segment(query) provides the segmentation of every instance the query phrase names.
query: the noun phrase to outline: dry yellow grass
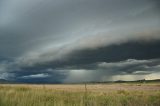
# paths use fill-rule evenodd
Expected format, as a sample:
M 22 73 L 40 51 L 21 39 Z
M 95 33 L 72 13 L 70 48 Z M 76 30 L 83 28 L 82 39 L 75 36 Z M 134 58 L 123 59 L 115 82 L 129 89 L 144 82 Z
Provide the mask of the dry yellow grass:
M 0 86 L 0 106 L 160 106 L 160 84 L 140 84 L 142 85 L 136 84 L 88 84 L 87 86 L 87 90 L 86 92 L 85 85 L 81 84 L 72 84 L 42 85 L 37 85 L 15 84 L 3 84 L 1 85 Z

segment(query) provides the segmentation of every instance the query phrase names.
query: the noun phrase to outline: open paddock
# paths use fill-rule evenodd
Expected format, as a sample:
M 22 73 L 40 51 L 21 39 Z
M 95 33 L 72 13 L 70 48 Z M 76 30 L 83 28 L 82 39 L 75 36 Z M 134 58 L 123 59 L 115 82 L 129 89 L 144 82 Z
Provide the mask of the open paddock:
M 85 84 L 45 84 L 41 85 L 35 84 L 0 84 L 0 106 L 160 106 L 160 83 L 146 84 L 138 84 L 122 83 L 118 83 L 114 84 L 87 84 L 85 88 Z

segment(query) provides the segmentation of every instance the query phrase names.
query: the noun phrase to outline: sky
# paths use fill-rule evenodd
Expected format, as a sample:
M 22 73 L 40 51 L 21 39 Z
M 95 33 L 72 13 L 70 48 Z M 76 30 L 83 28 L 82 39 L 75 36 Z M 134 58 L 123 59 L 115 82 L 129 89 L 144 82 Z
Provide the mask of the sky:
M 160 0 L 0 0 L 0 79 L 5 79 L 10 81 L 32 83 L 74 83 L 96 81 L 106 81 L 127 80 L 156 79 L 160 78 Z

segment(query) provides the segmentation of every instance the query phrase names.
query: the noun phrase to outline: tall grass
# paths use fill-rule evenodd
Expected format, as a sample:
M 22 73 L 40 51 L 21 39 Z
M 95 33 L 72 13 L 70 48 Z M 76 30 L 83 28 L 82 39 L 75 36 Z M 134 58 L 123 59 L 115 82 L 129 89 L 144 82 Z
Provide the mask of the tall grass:
M 33 88 L 25 86 L 18 87 L 16 86 L 0 86 L 0 106 L 160 106 L 160 91 L 134 91 L 120 90 L 108 92 L 92 92 L 88 90 L 86 91 L 79 91 L 79 90 L 72 92 L 74 91 L 60 90 L 48 89 L 44 87 L 44 88 Z

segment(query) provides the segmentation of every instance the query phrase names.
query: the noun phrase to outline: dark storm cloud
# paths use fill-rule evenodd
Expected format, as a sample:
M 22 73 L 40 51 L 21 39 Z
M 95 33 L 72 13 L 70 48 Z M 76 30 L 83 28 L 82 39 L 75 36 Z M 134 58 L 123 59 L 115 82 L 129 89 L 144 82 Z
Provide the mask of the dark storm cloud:
M 92 69 L 73 69 L 68 72 L 69 73 L 67 77 L 64 80 L 64 82 L 69 82 L 94 81 L 98 81 L 115 80 L 132 80 L 143 79 L 147 79 L 158 78 L 159 76 L 159 70 L 160 66 L 159 65 L 160 61 L 159 59 L 147 60 L 142 60 L 128 59 L 128 60 L 116 62 L 101 62 L 94 64 L 94 69 L 92 66 Z M 155 74 L 156 72 L 157 76 L 151 74 L 155 73 L 153 74 Z M 149 76 L 151 77 L 148 77 Z
M 28 83 L 34 82 L 35 83 L 45 83 L 43 82 L 48 83 L 62 83 L 66 76 L 62 73 L 59 71 L 59 72 L 55 70 L 49 69 L 42 70 L 42 69 L 38 71 L 35 71 L 36 68 L 35 68 L 31 70 L 16 71 L 18 72 L 15 71 L 15 73 L 14 71 L 16 78 L 13 79 L 13 81 L 23 82 Z
M 69 82 L 75 79 L 75 82 L 90 80 L 113 80 L 112 76 L 124 74 L 129 74 L 134 75 L 142 73 L 143 75 L 155 73 L 159 70 L 159 66 L 160 50 L 159 51 L 160 43 L 160 25 L 159 0 L 123 0 L 119 1 L 115 0 L 100 0 L 102 1 L 94 0 L 44 0 L 4 0 L 0 2 L 0 74 L 0 78 L 28 82 L 64 82 L 62 81 Z M 113 63 L 113 67 L 100 67 L 102 63 L 106 65 Z M 149 63 L 145 63 L 139 64 L 142 60 L 149 61 Z M 120 63 L 127 64 L 126 66 L 117 66 L 117 64 L 122 64 Z M 138 60 L 138 64 L 133 63 Z M 116 76 L 117 80 L 121 76 Z M 132 59 L 132 61 L 126 61 Z M 124 70 L 124 73 L 121 71 Z
M 160 41 L 158 40 L 159 41 L 149 42 L 136 42 L 134 41 L 121 44 L 116 44 L 104 47 L 102 47 L 95 49 L 88 49 L 78 50 L 73 52 L 66 57 L 62 59 L 56 59 L 56 60 L 43 63 L 44 62 L 35 64 L 33 66 L 37 66 L 39 69 L 36 70 L 42 69 L 47 67 L 51 67 L 55 69 L 58 68 L 80 68 L 89 68 L 94 66 L 90 65 L 99 62 L 112 62 L 123 61 L 129 59 L 146 60 L 151 59 L 155 59 L 160 58 L 160 48 L 159 50 L 160 45 Z M 25 64 L 26 65 L 21 67 L 25 68 L 29 68 L 29 66 Z M 32 65 L 30 66 L 32 67 Z
M 67 38 L 71 39 L 73 38 L 77 39 L 77 36 L 82 36 L 87 34 L 91 35 L 98 32 L 102 30 L 102 32 L 120 25 L 123 28 L 125 24 L 129 23 L 131 27 L 135 25 L 131 25 L 136 21 L 137 22 L 143 23 L 141 26 L 147 21 L 148 25 L 144 26 L 146 27 L 150 26 L 155 23 L 159 15 L 154 12 L 154 10 L 156 3 L 148 1 L 135 1 L 127 0 L 119 1 L 103 0 L 99 3 L 97 0 L 93 0 L 83 1 L 85 0 L 74 1 L 70 0 L 66 1 L 63 0 L 59 1 L 53 1 L 49 0 L 45 1 L 18 0 L 12 1 L 8 0 L 3 2 L 3 5 L 0 13 L 1 19 L 1 30 L 3 30 L 1 36 L 1 45 L 5 45 L 5 47 L 1 47 L 1 54 L 9 56 L 23 54 L 29 50 L 33 47 L 32 49 L 39 48 L 46 46 L 51 43 L 53 45 L 59 43 L 56 41 L 63 42 Z M 153 16 L 153 22 L 149 22 Z M 144 11 L 144 15 L 140 15 L 143 13 Z M 9 52 L 13 52 L 10 55 Z M 96 29 L 98 31 L 93 31 Z M 136 9 L 135 7 L 136 4 Z M 144 19 L 144 23 L 143 22 Z
M 67 58 L 71 58 L 67 62 L 71 61 L 71 63 L 80 64 L 85 64 L 97 62 L 102 61 L 111 62 L 120 61 L 128 59 L 136 59 L 140 60 L 147 59 L 160 58 L 160 48 L 159 50 L 160 45 L 160 41 L 158 40 L 159 41 L 149 42 L 135 42 L 133 41 L 121 44 L 116 44 L 104 47 L 102 47 L 95 49 L 86 49 L 77 51 L 72 54 Z
M 160 52 L 159 49 L 159 43 L 158 41 L 156 42 L 131 42 L 119 45 L 114 45 L 102 48 L 100 48 L 93 50 L 87 50 L 77 51 L 70 56 L 64 60 L 57 60 L 42 64 L 36 64 L 32 66 L 29 66 L 25 67 L 25 66 L 21 67 L 23 71 L 21 72 L 13 72 L 15 73 L 19 73 L 15 76 L 19 76 L 20 79 L 22 79 L 27 76 L 33 76 L 42 73 L 47 74 L 52 76 L 48 77 L 48 81 L 55 81 L 58 77 L 60 81 L 71 82 L 80 82 L 82 78 L 84 82 L 85 81 L 102 81 L 104 76 L 107 80 L 111 80 L 111 76 L 118 75 L 128 75 L 126 74 L 135 75 L 148 75 L 152 73 L 156 73 L 159 72 L 160 67 L 159 66 L 160 62 L 159 57 Z M 74 77 L 76 72 L 79 73 L 79 71 L 82 71 L 82 76 L 78 74 L 78 75 L 81 78 L 77 79 Z M 46 68 L 50 68 L 52 70 L 47 71 Z M 29 80 L 27 79 L 25 78 L 25 80 Z M 31 80 L 32 78 L 28 79 Z

